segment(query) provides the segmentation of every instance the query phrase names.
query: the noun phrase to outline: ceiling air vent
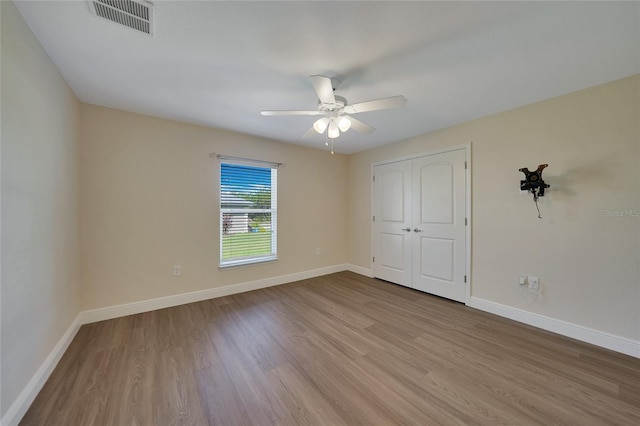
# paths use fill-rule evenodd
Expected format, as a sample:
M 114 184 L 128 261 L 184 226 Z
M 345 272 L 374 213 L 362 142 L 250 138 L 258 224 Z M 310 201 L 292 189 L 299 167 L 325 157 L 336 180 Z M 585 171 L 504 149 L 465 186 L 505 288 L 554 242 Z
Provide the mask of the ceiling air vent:
M 144 1 L 122 0 L 88 0 L 90 11 L 100 17 L 144 33 L 149 35 L 153 35 L 153 13 L 152 4 Z

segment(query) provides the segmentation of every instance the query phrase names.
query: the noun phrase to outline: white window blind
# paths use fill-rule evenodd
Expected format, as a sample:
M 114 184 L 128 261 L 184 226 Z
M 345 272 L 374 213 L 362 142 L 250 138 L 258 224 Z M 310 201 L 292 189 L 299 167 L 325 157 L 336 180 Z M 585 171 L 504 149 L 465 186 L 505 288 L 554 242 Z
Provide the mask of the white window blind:
M 268 163 L 253 165 L 243 162 L 221 159 L 220 164 L 220 267 L 275 260 L 277 255 L 277 165 Z

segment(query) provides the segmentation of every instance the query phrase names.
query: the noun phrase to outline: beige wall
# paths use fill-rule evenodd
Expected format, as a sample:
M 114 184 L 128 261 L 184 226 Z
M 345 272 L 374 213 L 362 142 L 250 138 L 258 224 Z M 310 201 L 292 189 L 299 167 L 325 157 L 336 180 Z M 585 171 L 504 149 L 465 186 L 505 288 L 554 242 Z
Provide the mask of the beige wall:
M 640 216 L 607 216 L 607 212 L 631 210 L 635 213 L 640 209 L 639 147 L 640 143 L 640 75 L 552 99 L 400 142 L 358 153 L 349 157 L 349 262 L 370 269 L 371 164 L 375 162 L 472 142 L 472 296 L 635 340 L 640 340 Z M 518 185 L 522 175 L 517 169 L 524 167 L 534 168 L 541 163 L 549 164 L 543 175 L 551 187 L 540 203 L 543 219 L 539 220 L 531 196 L 519 194 Z M 517 274 L 535 275 L 541 278 L 542 291 L 539 298 L 523 297 L 517 284 Z
M 1 417 L 5 416 L 9 408 L 63 335 L 79 312 L 78 264 L 78 217 L 77 168 L 79 104 L 76 99 L 11 2 L 1 1 L 1 105 L 1 167 L 2 171 L 1 200 L 2 255 L 1 276 Z
M 81 206 L 81 280 L 83 284 L 83 309 L 105 307 L 310 270 L 344 263 L 346 259 L 347 160 L 345 156 L 240 134 L 207 128 L 89 105 L 82 105 L 80 180 Z M 218 161 L 209 157 L 211 152 L 286 163 L 278 172 L 278 262 L 219 270 L 219 221 L 217 183 Z M 175 264 L 182 265 L 182 277 L 173 277 L 171 267 Z M 321 255 L 315 255 L 315 248 L 321 248 Z

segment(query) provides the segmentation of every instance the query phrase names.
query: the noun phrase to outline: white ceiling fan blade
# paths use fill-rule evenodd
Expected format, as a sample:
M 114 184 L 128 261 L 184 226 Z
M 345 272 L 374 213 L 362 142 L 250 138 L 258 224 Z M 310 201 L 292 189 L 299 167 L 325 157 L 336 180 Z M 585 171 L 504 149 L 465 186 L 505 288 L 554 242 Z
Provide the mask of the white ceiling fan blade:
M 368 134 L 372 133 L 375 129 L 359 120 L 358 120 L 353 117 L 349 117 L 349 118 L 351 122 L 351 129 L 353 129 L 361 133 Z
M 350 105 L 344 107 L 344 112 L 351 114 L 372 111 L 394 108 L 401 107 L 405 105 L 407 100 L 404 96 L 400 95 L 391 97 L 373 100 L 354 104 Z
M 318 111 L 312 111 L 292 110 L 267 110 L 259 112 L 262 116 L 281 116 L 302 115 L 321 115 L 322 113 Z
M 316 93 L 318 97 L 322 104 L 335 105 L 336 102 L 332 85 L 331 79 L 328 77 L 320 75 L 314 75 L 309 77 Z

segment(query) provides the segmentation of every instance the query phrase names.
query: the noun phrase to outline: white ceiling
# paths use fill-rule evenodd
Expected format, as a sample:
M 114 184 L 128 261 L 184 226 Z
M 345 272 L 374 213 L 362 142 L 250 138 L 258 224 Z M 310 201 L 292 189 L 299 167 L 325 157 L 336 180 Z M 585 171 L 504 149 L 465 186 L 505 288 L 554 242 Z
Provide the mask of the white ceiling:
M 154 1 L 155 38 L 91 15 L 86 1 L 15 1 L 18 9 L 81 102 L 261 136 L 324 149 L 324 136 L 300 137 L 312 126 L 314 116 L 266 117 L 258 113 L 265 109 L 316 109 L 317 99 L 307 76 L 319 73 L 342 80 L 336 92 L 352 103 L 403 94 L 409 102 L 401 109 L 361 113 L 357 117 L 378 130 L 367 136 L 351 130 L 336 140 L 336 152 L 351 153 L 418 135 L 491 114 L 613 80 L 640 73 L 640 2 L 327 2 L 282 2 Z

